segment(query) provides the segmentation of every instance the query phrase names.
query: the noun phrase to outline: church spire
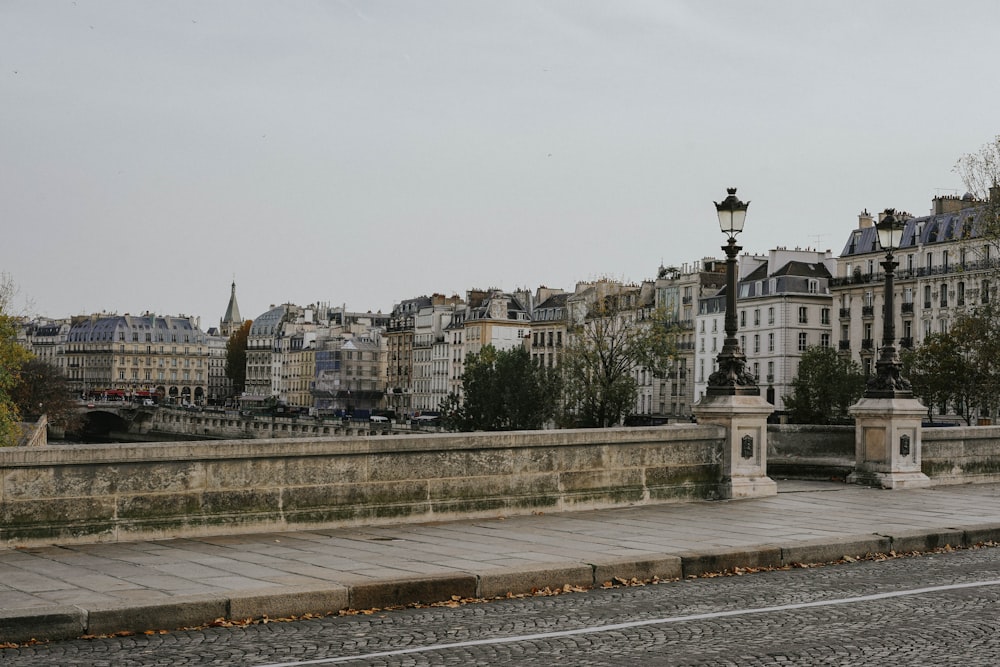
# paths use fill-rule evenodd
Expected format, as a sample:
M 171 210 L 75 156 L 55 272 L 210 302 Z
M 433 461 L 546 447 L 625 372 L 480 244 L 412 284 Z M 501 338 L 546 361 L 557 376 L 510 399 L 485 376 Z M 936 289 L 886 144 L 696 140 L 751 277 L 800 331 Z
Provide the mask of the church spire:
M 224 336 L 231 336 L 243 324 L 238 307 L 236 296 L 236 286 L 234 281 L 231 286 L 231 296 L 225 314 L 220 322 L 220 333 Z

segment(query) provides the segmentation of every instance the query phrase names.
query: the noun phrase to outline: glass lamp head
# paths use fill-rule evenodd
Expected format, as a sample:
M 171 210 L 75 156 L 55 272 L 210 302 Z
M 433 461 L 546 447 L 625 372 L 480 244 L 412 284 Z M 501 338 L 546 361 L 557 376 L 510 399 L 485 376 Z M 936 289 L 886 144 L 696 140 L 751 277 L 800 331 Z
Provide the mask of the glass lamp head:
M 736 196 L 736 188 L 727 188 L 728 196 L 721 202 L 715 202 L 721 230 L 731 238 L 743 231 L 744 224 L 748 207 L 750 202 L 745 203 L 739 200 Z
M 881 219 L 876 225 L 877 238 L 880 247 L 887 252 L 891 252 L 899 248 L 902 238 L 903 232 L 905 228 L 905 223 L 897 218 L 894 209 L 886 209 Z

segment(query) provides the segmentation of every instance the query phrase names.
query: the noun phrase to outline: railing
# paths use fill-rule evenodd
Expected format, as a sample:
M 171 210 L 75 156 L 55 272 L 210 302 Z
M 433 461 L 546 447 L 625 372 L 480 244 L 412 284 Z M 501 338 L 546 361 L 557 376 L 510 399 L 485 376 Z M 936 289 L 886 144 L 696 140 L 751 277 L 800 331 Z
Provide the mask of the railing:
M 874 306 L 863 306 L 862 311 L 862 316 L 866 318 L 870 318 L 874 317 Z
M 850 316 L 850 309 L 848 308 L 840 308 L 839 311 L 839 316 L 842 318 L 849 318 Z
M 913 302 L 905 302 L 901 304 L 901 312 L 904 314 L 914 314 L 914 306 Z
M 861 345 L 862 349 L 869 350 L 874 350 L 874 342 L 872 338 L 868 338 L 861 341 Z
M 839 346 L 838 346 L 840 350 L 849 350 L 850 348 L 850 341 L 848 340 L 840 340 L 839 342 Z

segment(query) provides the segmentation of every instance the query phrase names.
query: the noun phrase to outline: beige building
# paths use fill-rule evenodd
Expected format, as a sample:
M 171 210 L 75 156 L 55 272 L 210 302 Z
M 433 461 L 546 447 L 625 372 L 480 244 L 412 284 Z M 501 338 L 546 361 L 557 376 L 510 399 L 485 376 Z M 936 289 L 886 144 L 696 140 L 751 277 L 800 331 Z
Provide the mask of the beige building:
M 522 302 L 523 298 L 495 289 L 486 291 L 480 290 L 468 290 L 466 300 L 467 306 L 464 321 L 463 356 L 466 360 L 469 355 L 480 352 L 486 345 L 491 345 L 498 350 L 509 350 L 524 344 L 523 339 L 530 335 L 531 327 L 530 313 Z
M 197 317 L 144 315 L 140 316 L 102 314 L 74 318 L 66 342 L 66 368 L 71 387 L 82 394 L 122 397 L 148 396 L 154 394 L 169 401 L 203 404 L 207 396 L 209 350 L 206 333 L 200 331 Z
M 906 223 L 900 247 L 893 255 L 898 264 L 894 276 L 894 322 L 897 348 L 917 347 L 930 333 L 946 333 L 956 317 L 992 300 L 999 280 L 996 243 L 980 238 L 977 227 L 977 218 L 984 204 L 968 194 L 962 197 L 933 197 L 929 215 L 918 217 L 897 211 L 896 216 Z M 860 363 L 868 374 L 873 373 L 882 343 L 884 291 L 885 281 L 882 265 L 886 253 L 876 245 L 875 218 L 866 211 L 859 215 L 857 227 L 850 232 L 837 264 L 832 290 L 837 319 L 837 345 L 841 353 Z
M 675 332 L 674 338 L 677 355 L 670 375 L 656 382 L 655 402 L 657 414 L 686 420 L 691 414 L 691 406 L 696 402 L 695 379 L 696 335 L 695 326 L 700 300 L 715 294 L 726 285 L 725 261 L 709 258 L 705 258 L 679 267 L 661 267 L 655 284 L 657 309 L 662 309 L 669 327 Z
M 557 367 L 568 335 L 567 300 L 571 295 L 561 290 L 541 287 L 536 291 L 535 304 L 531 314 L 530 336 L 525 339 L 526 347 L 537 365 L 551 368 Z

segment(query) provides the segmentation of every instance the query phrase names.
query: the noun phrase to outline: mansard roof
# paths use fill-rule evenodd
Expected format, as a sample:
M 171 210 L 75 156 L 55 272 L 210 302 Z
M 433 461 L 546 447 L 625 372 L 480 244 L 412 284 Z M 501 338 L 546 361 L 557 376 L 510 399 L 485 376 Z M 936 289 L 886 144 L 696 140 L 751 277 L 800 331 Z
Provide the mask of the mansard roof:
M 975 238 L 979 236 L 978 219 L 983 207 L 980 205 L 955 212 L 937 214 L 920 217 L 911 218 L 906 221 L 900 246 L 900 250 L 936 243 L 950 242 L 968 238 Z M 853 229 L 840 256 L 845 257 L 882 252 L 877 243 L 877 234 L 875 226 Z
M 116 315 L 94 316 L 81 319 L 72 325 L 67 340 L 74 342 L 94 342 L 122 340 L 131 340 L 131 334 L 143 332 L 156 335 L 153 339 L 158 342 L 177 342 L 176 332 L 186 333 L 189 337 L 193 334 L 203 337 L 203 333 L 188 317 L 158 316 L 150 314 L 144 316 Z M 190 342 L 196 342 L 197 338 Z

